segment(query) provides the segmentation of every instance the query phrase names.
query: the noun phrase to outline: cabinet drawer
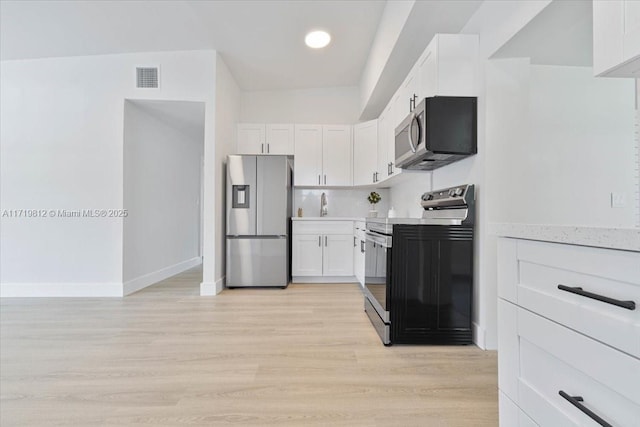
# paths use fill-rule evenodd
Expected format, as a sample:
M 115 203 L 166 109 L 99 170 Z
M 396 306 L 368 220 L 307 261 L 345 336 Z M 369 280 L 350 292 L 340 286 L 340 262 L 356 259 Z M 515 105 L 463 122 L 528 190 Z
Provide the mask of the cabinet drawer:
M 640 357 L 640 253 L 635 252 L 619 251 L 556 244 L 519 241 L 517 249 L 519 277 L 517 287 L 517 304 L 550 319 L 636 357 Z M 602 296 L 618 301 L 634 301 L 636 309 L 624 308 L 611 303 L 592 298 Z M 595 294 L 589 297 L 575 293 L 584 291 Z M 559 285 L 568 287 L 560 290 Z
M 293 234 L 319 234 L 323 235 L 340 234 L 344 234 L 353 235 L 353 221 L 335 221 L 332 220 L 328 221 L 293 221 Z
M 582 404 L 609 423 L 618 426 L 637 425 L 640 403 L 640 360 L 636 359 L 523 309 L 518 308 L 519 361 L 519 407 L 542 426 L 569 426 L 598 425 L 558 393 L 562 390 L 570 396 L 581 396 L 584 400 Z

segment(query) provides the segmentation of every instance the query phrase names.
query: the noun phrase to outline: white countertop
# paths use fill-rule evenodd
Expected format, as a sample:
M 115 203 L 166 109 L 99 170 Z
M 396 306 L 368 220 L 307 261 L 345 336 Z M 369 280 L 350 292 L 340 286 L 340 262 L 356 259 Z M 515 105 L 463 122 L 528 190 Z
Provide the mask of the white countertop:
M 292 217 L 292 221 L 366 221 L 366 217 L 334 217 L 327 216 L 323 217 Z
M 490 233 L 502 237 L 507 237 L 587 246 L 635 251 L 640 252 L 640 228 L 616 228 L 594 227 L 547 225 L 508 223 L 492 223 L 490 227 Z

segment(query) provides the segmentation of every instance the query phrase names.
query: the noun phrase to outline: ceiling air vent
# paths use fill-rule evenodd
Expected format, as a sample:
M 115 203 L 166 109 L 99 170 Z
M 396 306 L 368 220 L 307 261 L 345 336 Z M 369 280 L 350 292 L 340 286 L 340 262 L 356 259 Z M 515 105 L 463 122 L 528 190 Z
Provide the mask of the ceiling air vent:
M 136 88 L 159 88 L 159 67 L 136 67 Z

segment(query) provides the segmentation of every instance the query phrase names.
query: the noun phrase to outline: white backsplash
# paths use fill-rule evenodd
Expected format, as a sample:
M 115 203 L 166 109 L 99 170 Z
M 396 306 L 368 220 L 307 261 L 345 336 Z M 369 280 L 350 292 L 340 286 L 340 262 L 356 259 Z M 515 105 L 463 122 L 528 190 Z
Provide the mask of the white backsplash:
M 296 216 L 298 208 L 302 208 L 304 217 L 319 217 L 321 207 L 320 202 L 323 191 L 327 196 L 328 217 L 366 217 L 370 209 L 370 205 L 366 199 L 372 190 L 348 189 L 294 189 L 294 208 L 293 215 Z M 379 189 L 375 190 L 381 197 L 381 201 L 375 206 L 379 217 L 386 217 L 389 207 L 389 191 L 386 189 Z
M 421 217 L 423 210 L 420 204 L 420 199 L 422 194 L 431 190 L 431 180 L 432 174 L 427 172 L 420 172 L 409 175 L 402 183 L 391 188 L 390 193 L 389 201 L 396 211 L 396 216 L 402 218 L 402 217 L 417 218 Z

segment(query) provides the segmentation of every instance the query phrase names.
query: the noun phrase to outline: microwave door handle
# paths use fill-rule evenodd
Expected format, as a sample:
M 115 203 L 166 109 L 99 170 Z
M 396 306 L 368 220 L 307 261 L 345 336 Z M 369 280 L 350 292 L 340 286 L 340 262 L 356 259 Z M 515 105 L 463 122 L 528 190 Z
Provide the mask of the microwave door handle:
M 415 113 L 412 112 L 411 114 L 408 132 L 408 140 L 412 153 L 416 153 L 416 147 L 412 139 L 412 134 L 413 124 L 416 117 Z

